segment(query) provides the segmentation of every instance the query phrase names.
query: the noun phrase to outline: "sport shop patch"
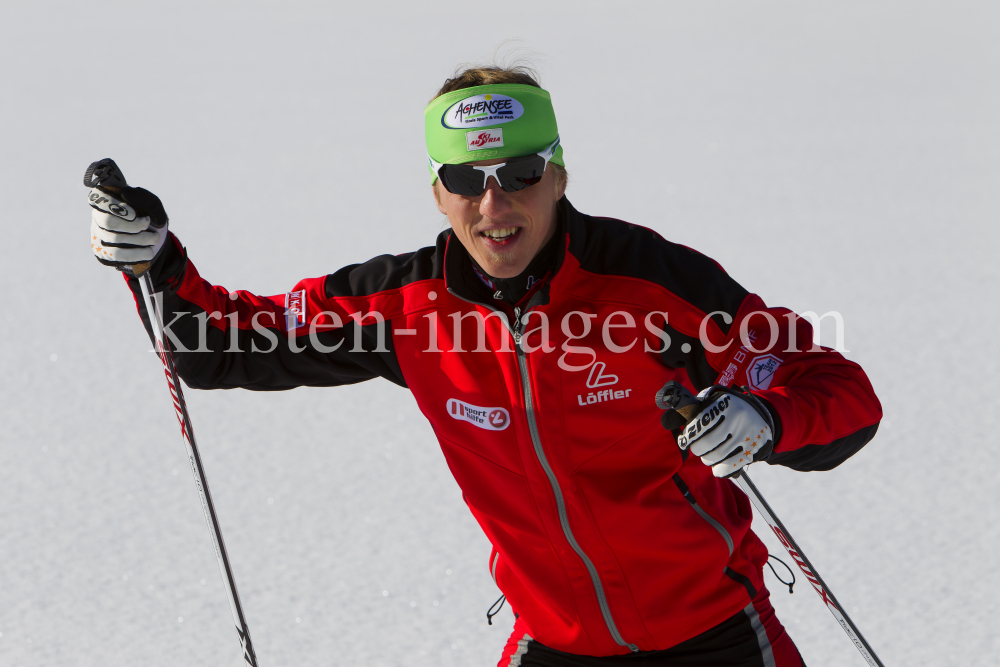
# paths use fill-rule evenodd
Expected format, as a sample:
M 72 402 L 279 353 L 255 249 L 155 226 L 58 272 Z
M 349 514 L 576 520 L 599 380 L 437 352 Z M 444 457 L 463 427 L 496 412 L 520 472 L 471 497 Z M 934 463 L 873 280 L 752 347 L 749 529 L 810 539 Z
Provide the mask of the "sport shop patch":
M 305 289 L 295 292 L 286 293 L 285 302 L 286 330 L 290 331 L 306 324 L 306 308 Z
M 454 129 L 460 129 L 473 128 L 509 122 L 521 117 L 525 111 L 522 104 L 512 97 L 495 93 L 469 97 L 462 100 L 449 107 L 442 116 L 442 125 L 447 128 Z
M 759 390 L 765 390 L 769 388 L 774 373 L 783 361 L 774 355 L 762 355 L 752 359 L 746 372 L 749 388 Z
M 508 427 L 510 420 L 508 411 L 503 408 L 480 407 L 463 402 L 456 399 L 448 399 L 447 404 L 447 411 L 454 419 L 468 422 L 485 430 L 502 431 Z
M 467 145 L 467 150 L 472 151 L 503 147 L 503 132 L 502 128 L 492 128 L 490 129 L 473 131 L 466 133 Z

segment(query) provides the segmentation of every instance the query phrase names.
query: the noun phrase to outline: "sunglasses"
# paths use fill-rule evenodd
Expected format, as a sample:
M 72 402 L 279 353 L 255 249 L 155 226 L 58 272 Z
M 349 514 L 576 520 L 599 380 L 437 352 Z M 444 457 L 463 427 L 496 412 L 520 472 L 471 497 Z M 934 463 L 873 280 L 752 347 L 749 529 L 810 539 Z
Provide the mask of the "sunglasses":
M 482 195 L 486 188 L 489 176 L 493 176 L 505 192 L 516 192 L 536 184 L 542 179 L 545 169 L 559 146 L 560 142 L 558 136 L 555 141 L 543 151 L 536 154 L 513 158 L 504 163 L 487 166 L 473 166 L 466 164 L 441 164 L 428 157 L 432 169 L 449 192 L 457 195 L 475 197 Z

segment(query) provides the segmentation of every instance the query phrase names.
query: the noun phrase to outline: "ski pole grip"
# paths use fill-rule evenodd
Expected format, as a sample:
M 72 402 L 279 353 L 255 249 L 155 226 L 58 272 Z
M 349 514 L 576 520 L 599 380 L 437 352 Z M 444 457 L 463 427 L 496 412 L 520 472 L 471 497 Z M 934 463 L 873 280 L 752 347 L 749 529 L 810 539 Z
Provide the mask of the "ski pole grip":
M 83 180 L 85 187 L 99 189 L 117 197 L 122 197 L 122 190 L 129 187 L 122 172 L 112 158 L 106 158 L 92 163 L 85 172 Z M 151 261 L 129 266 L 118 266 L 117 269 L 138 277 L 149 269 Z
M 120 169 L 110 157 L 94 162 L 90 165 L 85 173 L 84 180 L 85 187 L 94 188 L 108 189 L 116 193 L 122 189 L 128 187 L 125 179 Z
M 655 398 L 656 404 L 662 410 L 674 410 L 687 422 L 691 421 L 698 413 L 700 409 L 700 404 L 696 397 L 686 388 L 677 381 L 670 381 L 658 391 Z

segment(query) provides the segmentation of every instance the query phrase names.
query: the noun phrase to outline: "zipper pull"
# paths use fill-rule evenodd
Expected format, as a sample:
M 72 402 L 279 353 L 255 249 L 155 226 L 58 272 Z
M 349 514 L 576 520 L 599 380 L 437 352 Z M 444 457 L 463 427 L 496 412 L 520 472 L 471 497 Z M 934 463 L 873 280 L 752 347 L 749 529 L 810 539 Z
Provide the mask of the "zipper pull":
M 521 328 L 522 324 L 521 319 L 521 311 L 520 307 L 515 307 L 514 312 L 515 320 L 513 324 L 513 330 L 512 332 L 515 344 L 520 345 L 521 337 Z

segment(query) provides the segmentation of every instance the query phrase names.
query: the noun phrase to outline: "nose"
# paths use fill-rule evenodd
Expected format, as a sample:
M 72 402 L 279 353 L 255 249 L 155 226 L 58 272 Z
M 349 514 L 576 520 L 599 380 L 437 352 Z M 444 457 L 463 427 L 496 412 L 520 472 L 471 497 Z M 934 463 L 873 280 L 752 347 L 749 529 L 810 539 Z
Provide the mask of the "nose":
M 492 218 L 496 218 L 510 211 L 512 207 L 509 194 L 500 187 L 499 183 L 495 177 L 491 175 L 487 178 L 486 188 L 482 196 L 479 207 L 481 215 Z

